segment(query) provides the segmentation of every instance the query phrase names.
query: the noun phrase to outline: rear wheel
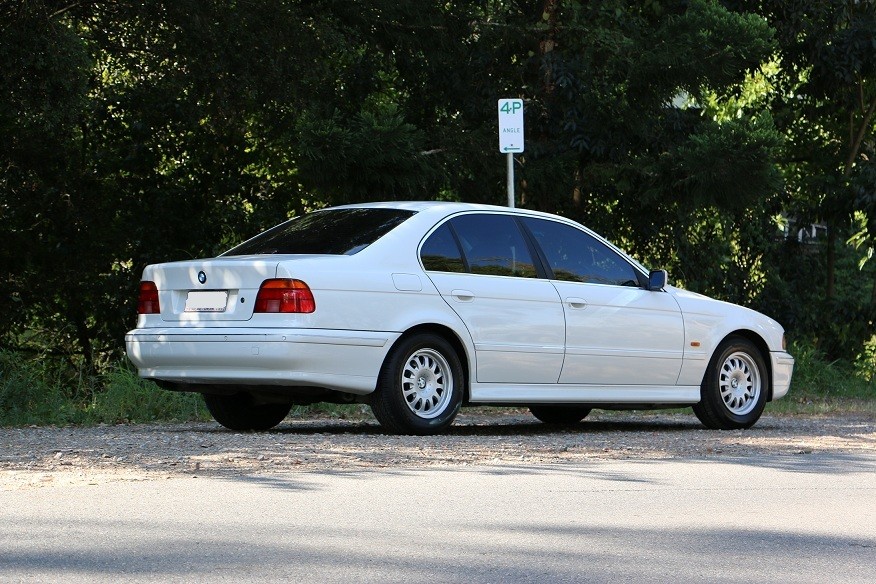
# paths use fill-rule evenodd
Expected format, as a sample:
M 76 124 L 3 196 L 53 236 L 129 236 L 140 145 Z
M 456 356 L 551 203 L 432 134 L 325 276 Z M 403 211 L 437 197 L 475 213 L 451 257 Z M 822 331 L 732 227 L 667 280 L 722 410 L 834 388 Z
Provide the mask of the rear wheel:
M 456 351 L 443 337 L 429 333 L 421 333 L 402 339 L 389 356 L 379 376 L 376 390 L 371 399 L 371 407 L 376 418 L 387 431 L 400 434 L 429 435 L 439 433 L 451 425 L 461 406 L 465 382 L 463 369 Z
M 256 404 L 251 396 L 245 393 L 231 395 L 202 394 L 208 410 L 216 421 L 228 429 L 239 431 L 258 431 L 267 430 L 279 424 L 289 413 L 292 405 L 286 404 Z
M 693 411 L 704 425 L 713 429 L 736 429 L 749 428 L 755 424 L 763 412 L 769 388 L 769 374 L 762 354 L 752 342 L 742 337 L 729 337 L 717 349 L 710 363 L 701 386 L 701 402 L 693 406 Z
M 576 424 L 585 418 L 590 412 L 592 408 L 579 406 L 531 405 L 529 409 L 533 416 L 542 422 L 547 424 L 562 425 Z

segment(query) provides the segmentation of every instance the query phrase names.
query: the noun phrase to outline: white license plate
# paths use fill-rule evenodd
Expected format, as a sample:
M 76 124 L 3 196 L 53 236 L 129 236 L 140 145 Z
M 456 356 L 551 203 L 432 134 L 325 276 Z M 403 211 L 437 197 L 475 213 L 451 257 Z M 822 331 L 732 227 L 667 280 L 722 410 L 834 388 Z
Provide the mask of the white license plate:
M 228 294 L 227 291 L 188 291 L 185 306 L 185 312 L 224 312 L 226 308 Z

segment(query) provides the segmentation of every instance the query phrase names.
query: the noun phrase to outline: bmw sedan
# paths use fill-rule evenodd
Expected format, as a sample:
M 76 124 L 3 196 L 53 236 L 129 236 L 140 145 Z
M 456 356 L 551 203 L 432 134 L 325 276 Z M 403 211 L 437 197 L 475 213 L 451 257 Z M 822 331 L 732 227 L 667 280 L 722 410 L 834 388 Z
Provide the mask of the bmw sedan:
M 542 423 L 577 424 L 593 409 L 643 409 L 690 406 L 703 425 L 716 429 L 748 428 L 760 418 L 766 403 L 788 393 L 794 361 L 785 349 L 784 331 L 777 322 L 755 311 L 670 286 L 664 270 L 649 271 L 600 236 L 568 218 L 526 210 L 445 202 L 398 202 L 342 206 L 312 212 L 280 224 L 214 258 L 146 266 L 140 283 L 137 327 L 126 335 L 126 352 L 141 374 L 168 390 L 200 392 L 216 421 L 233 430 L 266 430 L 282 422 L 293 404 L 368 402 L 381 426 L 392 433 L 431 434 L 448 429 L 463 404 L 526 406 Z

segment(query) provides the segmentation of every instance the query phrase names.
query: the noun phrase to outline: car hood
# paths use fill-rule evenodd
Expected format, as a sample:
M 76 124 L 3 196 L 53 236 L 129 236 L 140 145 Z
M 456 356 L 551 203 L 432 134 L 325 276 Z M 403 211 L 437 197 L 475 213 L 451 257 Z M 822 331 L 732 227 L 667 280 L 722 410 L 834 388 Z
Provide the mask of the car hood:
M 694 292 L 671 286 L 667 286 L 666 290 L 675 297 L 680 307 L 684 311 L 695 312 L 714 313 L 737 312 L 746 313 L 750 315 L 756 315 L 762 318 L 773 320 L 768 317 L 752 309 L 736 304 L 712 298 L 699 293 Z

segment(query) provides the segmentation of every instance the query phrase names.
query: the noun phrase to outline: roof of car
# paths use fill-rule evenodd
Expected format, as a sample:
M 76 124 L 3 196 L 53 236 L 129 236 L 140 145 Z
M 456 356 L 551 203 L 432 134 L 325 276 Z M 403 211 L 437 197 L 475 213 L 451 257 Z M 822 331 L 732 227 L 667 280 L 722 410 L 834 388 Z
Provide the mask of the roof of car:
M 381 202 L 374 202 L 350 204 L 334 207 L 335 208 L 390 208 L 405 209 L 415 211 L 420 211 L 433 208 L 452 209 L 501 209 L 497 206 L 443 201 L 383 201 Z
M 387 201 L 379 202 L 352 204 L 334 207 L 332 209 L 375 208 L 402 209 L 417 212 L 433 212 L 448 215 L 464 211 L 500 211 L 505 212 L 512 211 L 537 216 L 558 217 L 552 214 L 521 208 L 511 208 L 502 206 L 444 201 Z

